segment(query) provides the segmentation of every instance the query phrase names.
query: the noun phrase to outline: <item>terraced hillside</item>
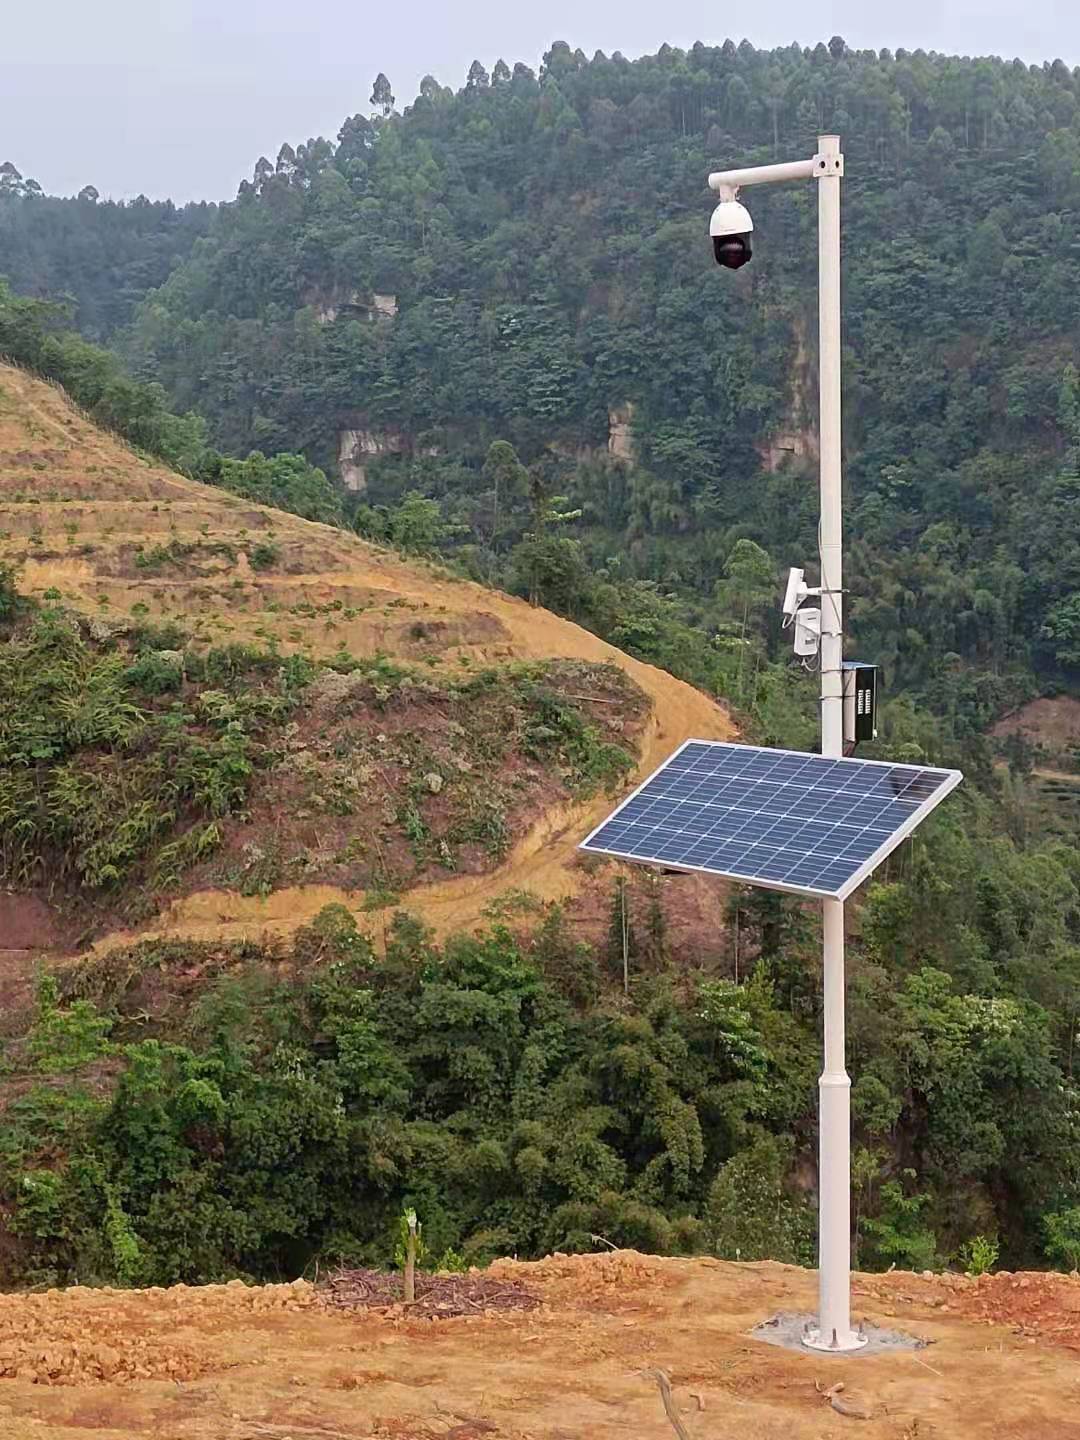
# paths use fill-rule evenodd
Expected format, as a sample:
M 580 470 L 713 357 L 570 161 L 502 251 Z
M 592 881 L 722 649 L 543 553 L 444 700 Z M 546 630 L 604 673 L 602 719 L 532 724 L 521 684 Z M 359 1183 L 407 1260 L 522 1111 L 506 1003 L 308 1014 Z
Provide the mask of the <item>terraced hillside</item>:
M 441 933 L 473 924 L 507 890 L 560 899 L 588 889 L 575 842 L 608 801 L 690 735 L 719 739 L 731 733 L 729 717 L 713 700 L 546 611 L 373 547 L 343 532 L 245 501 L 165 470 L 89 423 L 57 389 L 12 367 L 0 367 L 0 562 L 16 566 L 18 591 L 36 604 L 17 622 L 3 658 L 8 717 L 6 815 L 24 817 L 5 837 L 0 950 L 112 946 L 139 933 L 238 939 L 264 930 L 289 933 L 332 900 L 374 917 L 404 903 Z

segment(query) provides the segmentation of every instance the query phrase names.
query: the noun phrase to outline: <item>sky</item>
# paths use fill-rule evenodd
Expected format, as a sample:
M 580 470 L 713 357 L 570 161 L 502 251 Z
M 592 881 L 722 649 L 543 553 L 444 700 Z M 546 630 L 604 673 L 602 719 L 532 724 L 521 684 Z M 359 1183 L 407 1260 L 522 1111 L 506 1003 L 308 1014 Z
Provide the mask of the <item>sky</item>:
M 346 115 L 368 110 L 372 83 L 379 70 L 388 74 L 400 108 L 412 100 L 425 73 L 458 89 L 475 57 L 489 68 L 498 57 L 537 66 L 552 41 L 634 57 L 669 43 L 680 47 L 748 38 L 756 47 L 816 42 L 840 33 L 852 48 L 898 47 L 1080 63 L 1080 4 L 1075 0 L 939 0 L 753 0 L 744 7 L 693 0 L 549 0 L 543 5 L 507 5 L 504 0 L 401 0 L 381 6 L 354 0 L 175 0 L 19 0 L 6 6 L 0 33 L 0 155 L 53 194 L 73 194 L 89 182 L 113 198 L 230 199 L 262 153 L 273 159 L 284 139 L 295 144 L 317 134 L 335 137 Z

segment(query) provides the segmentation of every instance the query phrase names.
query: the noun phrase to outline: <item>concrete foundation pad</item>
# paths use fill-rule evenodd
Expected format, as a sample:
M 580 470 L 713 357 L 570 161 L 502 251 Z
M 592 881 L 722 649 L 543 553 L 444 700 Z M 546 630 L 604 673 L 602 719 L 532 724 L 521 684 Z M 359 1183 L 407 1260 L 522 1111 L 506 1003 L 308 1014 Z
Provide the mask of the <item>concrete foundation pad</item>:
M 784 1348 L 799 1351 L 812 1356 L 829 1355 L 829 1350 L 810 1349 L 804 1342 L 805 1333 L 817 1325 L 817 1317 L 811 1314 L 788 1312 L 782 1312 L 756 1326 L 750 1333 L 751 1338 Z M 835 1352 L 838 1358 L 923 1349 L 928 1341 L 899 1331 L 883 1329 L 867 1321 L 856 1327 L 866 1337 L 867 1343 L 858 1349 Z

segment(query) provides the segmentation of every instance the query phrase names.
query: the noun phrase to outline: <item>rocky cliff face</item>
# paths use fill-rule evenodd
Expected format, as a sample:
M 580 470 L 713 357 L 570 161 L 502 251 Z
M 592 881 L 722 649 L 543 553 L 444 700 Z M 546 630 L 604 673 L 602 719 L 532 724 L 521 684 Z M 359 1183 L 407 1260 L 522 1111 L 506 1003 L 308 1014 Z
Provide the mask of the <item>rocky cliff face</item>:
M 633 402 L 628 401 L 622 405 L 609 408 L 609 422 L 608 453 L 614 458 L 631 462 L 635 457 L 635 451 L 632 427 L 635 410 Z
M 339 431 L 338 450 L 338 472 L 344 488 L 353 493 L 363 493 L 367 487 L 367 467 L 373 459 L 386 455 L 413 454 L 429 456 L 439 453 L 434 447 L 416 447 L 408 436 L 396 430 L 379 431 L 365 428 L 348 428 Z

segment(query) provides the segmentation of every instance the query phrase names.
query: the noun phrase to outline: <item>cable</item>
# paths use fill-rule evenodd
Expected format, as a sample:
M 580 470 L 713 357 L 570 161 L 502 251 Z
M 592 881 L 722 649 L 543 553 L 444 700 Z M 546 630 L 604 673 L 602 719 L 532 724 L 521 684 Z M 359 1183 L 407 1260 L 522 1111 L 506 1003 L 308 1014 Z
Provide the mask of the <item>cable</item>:
M 819 516 L 817 528 L 817 543 L 822 595 L 843 595 L 848 592 L 842 587 L 833 587 L 826 573 L 822 544 L 821 521 Z M 821 630 L 823 635 L 843 640 L 843 627 L 841 621 L 841 628 L 837 631 L 829 631 Z

